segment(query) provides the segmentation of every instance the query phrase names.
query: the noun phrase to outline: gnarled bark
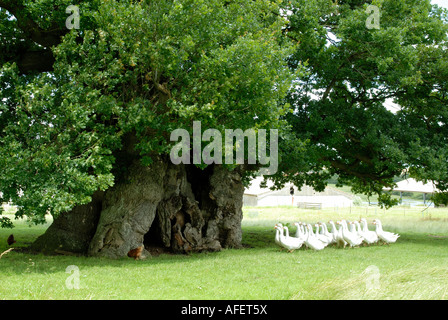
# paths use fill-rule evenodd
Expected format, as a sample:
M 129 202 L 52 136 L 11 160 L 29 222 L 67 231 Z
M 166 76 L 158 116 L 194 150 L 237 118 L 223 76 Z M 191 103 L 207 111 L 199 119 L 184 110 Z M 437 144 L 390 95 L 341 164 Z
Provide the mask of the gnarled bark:
M 124 180 L 105 192 L 101 199 L 101 209 L 96 219 L 97 223 L 92 234 L 92 228 L 78 224 L 71 229 L 83 229 L 90 234 L 90 238 L 86 237 L 75 246 L 69 246 L 62 238 L 71 238 L 73 233 L 66 233 L 67 223 L 77 214 L 83 217 L 92 212 L 83 207 L 76 208 L 56 219 L 54 223 L 36 243 L 56 242 L 49 247 L 68 251 L 79 252 L 92 256 L 103 256 L 111 258 L 119 258 L 127 255 L 129 251 L 141 246 L 149 247 L 158 246 L 176 253 L 182 253 L 194 251 L 215 251 L 227 247 L 241 247 L 242 198 L 244 189 L 241 180 L 241 173 L 238 169 L 230 171 L 219 165 L 212 165 L 203 170 L 197 168 L 193 165 L 174 165 L 167 159 L 159 159 L 147 167 L 141 165 L 138 160 L 132 163 Z M 149 251 L 143 250 L 143 256 L 149 255 Z M 54 235 L 65 235 L 58 238 Z
M 82 254 L 87 252 L 88 246 L 95 233 L 102 208 L 102 204 L 104 193 L 99 191 L 92 196 L 92 201 L 88 204 L 75 207 L 70 212 L 64 213 L 58 216 L 43 235 L 37 238 L 30 248 L 31 250 L 49 254 L 60 252 L 68 252 Z

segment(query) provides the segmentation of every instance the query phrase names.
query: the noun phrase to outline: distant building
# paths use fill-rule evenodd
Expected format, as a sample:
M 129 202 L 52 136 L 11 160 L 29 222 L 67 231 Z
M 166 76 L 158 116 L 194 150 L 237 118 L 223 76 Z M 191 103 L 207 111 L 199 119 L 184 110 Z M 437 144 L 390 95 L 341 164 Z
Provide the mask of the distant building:
M 392 191 L 396 191 L 400 193 L 400 199 L 402 199 L 402 192 L 414 192 L 423 194 L 423 203 L 426 204 L 427 196 L 428 194 L 432 194 L 438 191 L 433 182 L 431 181 L 425 183 L 418 181 L 412 178 L 408 178 L 410 179 L 403 180 L 396 183 L 396 187 Z M 391 191 L 390 188 L 382 188 L 386 191 Z
M 260 177 L 253 180 L 248 188 L 245 189 L 243 200 L 243 205 L 248 206 L 292 206 L 304 208 L 346 207 L 349 207 L 353 205 L 353 196 L 350 194 L 328 186 L 323 192 L 316 192 L 312 187 L 304 186 L 300 190 L 291 184 L 287 184 L 280 190 L 270 190 L 270 187 L 274 184 L 269 180 L 266 188 L 261 188 L 260 184 L 264 179 Z M 291 187 L 293 188 L 295 194 L 291 195 Z

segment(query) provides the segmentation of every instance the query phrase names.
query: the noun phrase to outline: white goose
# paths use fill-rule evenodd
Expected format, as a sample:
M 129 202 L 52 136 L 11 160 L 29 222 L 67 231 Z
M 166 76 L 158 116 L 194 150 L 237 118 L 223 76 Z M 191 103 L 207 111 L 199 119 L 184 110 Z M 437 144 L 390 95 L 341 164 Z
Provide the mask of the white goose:
M 326 244 L 327 244 L 328 240 L 323 234 L 319 232 L 319 224 L 317 223 L 313 226 L 315 227 L 315 231 L 314 236 L 321 241 Z
M 280 224 L 276 224 L 274 227 L 274 229 L 276 229 L 275 239 L 275 243 L 279 246 L 282 247 L 280 240 L 280 233 L 283 232 L 283 226 Z
M 293 237 L 289 236 L 289 231 L 288 227 L 284 226 L 283 228 L 285 229 L 285 239 L 288 239 L 288 241 L 291 241 L 298 245 L 302 246 L 305 240 L 297 237 Z
M 310 224 L 308 224 L 307 227 L 307 238 L 305 241 L 306 246 L 314 250 L 318 250 L 317 251 L 324 249 L 326 245 L 323 242 L 316 238 L 314 234 L 313 233 L 312 228 Z
M 331 220 L 327 222 L 330 224 L 331 228 L 330 234 L 333 236 L 333 243 L 337 243 L 338 231 L 339 230 L 335 228 L 337 227 L 335 226 L 333 221 Z
M 350 246 L 351 247 L 358 246 L 362 243 L 363 239 L 355 233 L 349 232 L 347 226 L 346 222 L 347 221 L 343 220 L 340 222 L 342 231 L 342 235 L 344 239 Z
M 299 238 L 300 232 L 301 234 L 300 226 L 300 222 L 296 222 L 292 225 L 296 226 L 296 230 L 295 237 Z
M 301 222 L 297 222 L 293 224 L 297 227 L 297 228 L 296 232 L 295 237 L 303 240 L 304 242 L 306 238 L 304 231 L 303 226 Z
M 277 223 L 279 224 L 275 224 L 277 225 L 282 229 L 280 230 L 284 230 L 280 233 L 284 234 L 284 236 L 288 238 L 289 236 L 289 231 L 288 227 L 282 225 L 282 223 Z
M 377 242 L 378 242 L 378 236 L 376 232 L 372 231 L 371 232 L 368 228 L 367 220 L 364 218 L 363 217 L 360 221 L 361 225 L 361 230 L 364 241 L 368 244 L 373 244 Z
M 335 242 L 338 246 L 343 246 L 345 249 L 345 247 L 347 244 L 342 235 L 342 228 L 337 229 L 333 221 L 330 220 L 329 222 L 332 227 L 332 232 L 334 236 Z M 336 223 L 340 224 L 339 222 Z
M 282 247 L 281 243 L 280 242 L 280 232 L 283 235 L 285 232 L 285 236 L 289 236 L 289 232 L 286 230 L 284 228 L 282 224 L 283 223 L 277 223 L 275 226 L 279 226 L 279 233 L 276 232 L 275 241 L 275 243 L 281 247 Z M 273 228 L 276 229 L 275 227 Z
M 329 245 L 332 241 L 333 238 L 326 229 L 326 225 L 320 222 L 317 224 L 316 225 L 316 234 L 319 229 L 320 226 L 320 230 L 319 234 L 317 234 L 318 239 L 325 243 L 327 245 Z M 324 231 L 326 230 L 326 232 Z
M 348 228 L 349 232 L 354 233 L 358 232 L 356 230 L 355 224 L 352 224 L 354 223 L 350 221 L 346 224 L 348 224 Z
M 399 235 L 394 233 L 385 231 L 383 230 L 381 221 L 379 219 L 375 219 L 373 222 L 374 225 L 376 225 L 376 229 L 375 231 L 378 236 L 379 239 L 383 240 L 387 244 L 396 242 L 399 236 Z
M 356 232 L 359 236 L 363 237 L 363 233 L 361 229 L 359 221 L 355 221 L 357 220 L 353 221 L 353 223 L 356 227 Z
M 326 224 L 325 223 L 321 223 L 323 230 L 323 234 L 327 236 L 329 240 L 329 244 L 331 244 L 335 243 L 336 239 L 335 240 L 335 235 L 332 231 L 331 233 L 329 232 Z
M 298 238 L 292 237 L 289 236 L 289 232 L 287 227 L 285 226 L 281 227 L 277 225 L 273 228 L 277 229 L 277 233 L 279 233 L 279 244 L 284 248 L 288 250 L 288 252 L 294 252 L 292 251 L 299 249 L 303 244 L 305 242 Z M 284 229 L 287 235 L 284 235 L 282 230 L 280 229 Z

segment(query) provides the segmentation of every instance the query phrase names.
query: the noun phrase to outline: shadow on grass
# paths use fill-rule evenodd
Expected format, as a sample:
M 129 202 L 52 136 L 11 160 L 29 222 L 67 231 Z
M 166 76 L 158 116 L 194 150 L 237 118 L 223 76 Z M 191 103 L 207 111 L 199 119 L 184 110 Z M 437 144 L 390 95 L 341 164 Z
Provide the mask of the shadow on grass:
M 36 238 L 40 235 L 42 230 L 38 230 L 33 237 L 30 233 L 30 229 L 24 229 L 26 233 L 22 236 L 23 230 L 18 229 L 13 232 L 18 242 L 12 246 L 13 250 L 5 254 L 0 260 L 0 274 L 24 274 L 31 273 L 50 274 L 54 272 L 64 272 L 66 267 L 70 265 L 75 265 L 81 268 L 109 267 L 118 268 L 143 268 L 165 264 L 179 264 L 182 269 L 187 268 L 190 263 L 194 263 L 200 260 L 214 259 L 234 255 L 244 256 L 253 254 L 253 249 L 259 249 L 278 250 L 273 240 L 274 234 L 271 230 L 263 230 L 261 227 L 254 230 L 243 230 L 243 244 L 242 248 L 235 249 L 231 248 L 216 252 L 201 252 L 186 254 L 181 254 L 163 253 L 140 260 L 134 260 L 128 257 L 124 257 L 119 259 L 111 259 L 103 257 L 88 257 L 84 255 L 48 255 L 31 251 L 27 248 L 32 242 Z M 0 254 L 10 248 L 12 248 L 5 243 L 0 243 Z M 5 238 L 5 240 L 11 231 L 0 230 L 0 239 Z M 20 240 L 26 238 L 26 242 Z
M 70 265 L 75 265 L 81 268 L 107 267 L 122 268 L 120 267 L 133 268 L 149 268 L 163 264 L 179 264 L 181 268 L 188 268 L 189 264 L 200 260 L 224 258 L 234 256 L 251 256 L 261 251 L 272 252 L 279 251 L 279 247 L 274 243 L 275 231 L 273 228 L 264 226 L 245 226 L 243 229 L 243 238 L 242 240 L 243 248 L 239 249 L 225 249 L 219 252 L 204 252 L 188 254 L 162 254 L 137 261 L 127 257 L 114 260 L 113 259 L 82 256 L 48 255 L 37 254 L 27 251 L 27 245 L 31 243 L 33 237 L 30 230 L 26 230 L 23 238 L 27 240 L 27 243 L 20 242 L 22 230 L 18 229 L 15 236 L 19 240 L 14 250 L 4 255 L 0 260 L 0 273 L 7 274 L 25 274 L 31 272 L 35 273 L 50 274 L 54 272 L 60 272 Z M 421 245 L 424 247 L 448 247 L 448 237 L 427 234 L 413 233 L 402 233 L 396 244 L 390 244 L 391 249 L 394 246 L 406 247 L 410 245 Z M 0 254 L 9 248 L 5 242 L 0 244 Z M 4 230 L 0 230 L 0 239 L 6 238 L 9 232 Z M 37 239 L 42 229 L 33 236 Z M 335 248 L 335 250 L 350 250 L 350 249 Z M 289 231 L 294 235 L 295 229 Z M 350 252 L 356 254 L 356 250 Z M 385 251 L 388 246 L 384 246 Z M 334 250 L 330 251 L 334 254 Z

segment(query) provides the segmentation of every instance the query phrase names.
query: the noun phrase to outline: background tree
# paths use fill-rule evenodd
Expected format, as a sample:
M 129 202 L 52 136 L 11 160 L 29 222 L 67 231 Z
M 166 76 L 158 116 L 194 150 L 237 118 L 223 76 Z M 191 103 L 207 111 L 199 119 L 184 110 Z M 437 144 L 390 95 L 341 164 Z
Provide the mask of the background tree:
M 350 0 L 296 0 L 285 3 L 285 12 L 289 13 L 289 24 L 285 31 L 286 36 L 298 42 L 297 51 L 289 60 L 291 68 L 306 64 L 307 75 L 299 79 L 286 100 L 291 106 L 291 112 L 285 116 L 291 128 L 290 139 L 279 144 L 282 149 L 281 167 L 276 177 L 277 186 L 288 180 L 293 180 L 298 187 L 307 184 L 323 190 L 329 178 L 337 174 L 339 184 L 351 185 L 354 192 L 379 196 L 380 204 L 388 206 L 396 204 L 382 188 L 394 186 L 394 177 L 399 176 L 405 171 L 420 180 L 435 180 L 440 191 L 447 191 L 447 81 L 447 50 L 447 11 L 431 5 L 429 0 L 396 0 L 372 1 Z M 366 22 L 371 13 L 365 9 L 370 5 L 376 5 L 380 11 L 379 29 L 367 28 Z M 442 199 L 442 193 L 435 199 Z M 305 148 L 306 152 L 297 151 Z

